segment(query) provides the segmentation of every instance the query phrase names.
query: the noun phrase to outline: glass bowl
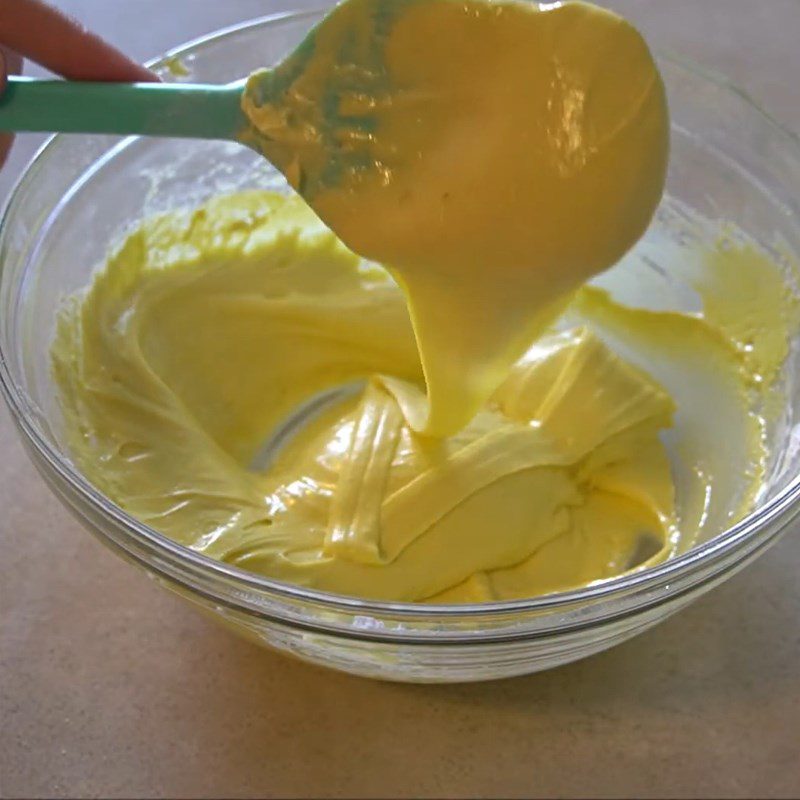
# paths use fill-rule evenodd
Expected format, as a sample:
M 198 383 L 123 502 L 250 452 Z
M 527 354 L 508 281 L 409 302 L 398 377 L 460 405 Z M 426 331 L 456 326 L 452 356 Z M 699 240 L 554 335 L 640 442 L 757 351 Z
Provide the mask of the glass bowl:
M 248 187 L 276 187 L 279 177 L 252 152 L 231 143 L 56 136 L 38 153 L 15 189 L 0 227 L 0 386 L 30 457 L 47 483 L 92 534 L 117 553 L 219 621 L 255 641 L 329 667 L 376 678 L 434 682 L 480 680 L 517 675 L 549 668 L 601 651 L 651 627 L 728 578 L 775 542 L 800 510 L 800 346 L 795 341 L 785 370 L 789 402 L 775 443 L 769 481 L 754 512 L 727 531 L 660 566 L 581 590 L 518 601 L 467 605 L 422 605 L 376 602 L 306 590 L 258 576 L 209 559 L 164 537 L 115 506 L 79 474 L 59 440 L 60 415 L 49 368 L 49 350 L 57 308 L 64 297 L 86 286 L 109 246 L 144 215 L 201 202 L 213 194 Z M 664 54 L 659 58 L 669 94 L 673 124 L 672 160 L 668 184 L 668 197 L 708 217 L 730 220 L 764 246 L 800 251 L 800 140 L 766 116 L 740 90 Z M 287 12 L 247 22 L 178 48 L 152 65 L 166 78 L 223 84 L 276 60 L 297 44 L 322 12 Z M 175 68 L 178 58 L 188 73 Z

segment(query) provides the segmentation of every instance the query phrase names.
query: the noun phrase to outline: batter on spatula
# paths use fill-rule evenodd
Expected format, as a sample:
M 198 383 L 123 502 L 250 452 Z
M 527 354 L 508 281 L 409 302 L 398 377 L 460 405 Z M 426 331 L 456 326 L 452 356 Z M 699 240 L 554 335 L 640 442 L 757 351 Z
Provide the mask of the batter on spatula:
M 388 268 L 406 292 L 426 380 L 427 402 L 388 381 L 413 429 L 438 437 L 456 432 L 476 414 L 530 343 L 560 313 L 572 293 L 589 277 L 613 265 L 642 235 L 662 195 L 668 151 L 668 121 L 663 84 L 644 40 L 628 22 L 610 12 L 585 2 L 539 3 L 439 0 L 351 0 L 334 9 L 293 55 L 272 71 L 252 74 L 242 106 L 258 134 L 256 144 L 348 247 Z

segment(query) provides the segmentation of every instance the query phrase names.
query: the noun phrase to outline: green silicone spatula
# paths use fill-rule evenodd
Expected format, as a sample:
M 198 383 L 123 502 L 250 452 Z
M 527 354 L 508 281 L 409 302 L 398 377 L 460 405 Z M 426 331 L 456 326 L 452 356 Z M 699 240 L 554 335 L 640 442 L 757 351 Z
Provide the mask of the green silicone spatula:
M 253 148 L 269 160 L 313 207 L 312 197 L 323 181 L 336 182 L 345 169 L 362 166 L 357 155 L 341 144 L 341 129 L 349 135 L 361 125 L 365 136 L 372 136 L 370 115 L 355 116 L 339 113 L 339 99 L 358 91 L 374 90 L 374 76 L 386 75 L 385 53 L 377 29 L 396 23 L 411 6 L 407 0 L 342 0 L 282 62 L 225 85 L 202 85 L 182 83 L 101 83 L 42 80 L 11 76 L 0 98 L 0 132 L 26 132 L 94 133 L 224 140 L 232 140 Z M 318 180 L 307 181 L 298 153 L 322 141 L 325 147 L 325 165 Z M 266 109 L 266 129 L 252 123 L 252 111 Z M 309 69 L 312 91 L 295 87 Z M 321 48 L 326 54 L 318 64 L 311 64 Z M 357 85 L 350 85 L 356 75 Z
M 287 83 L 281 76 L 300 74 L 313 50 L 315 37 L 330 29 L 332 19 L 337 13 L 367 2 L 379 7 L 400 8 L 405 0 L 344 0 L 319 23 L 296 49 L 271 69 L 263 69 L 246 78 L 224 85 L 149 82 L 133 83 L 44 80 L 10 76 L 5 90 L 0 97 L 0 132 L 35 132 L 94 133 L 208 139 L 235 140 L 261 151 L 262 136 L 251 124 L 241 107 L 245 92 L 258 104 L 272 102 L 280 106 Z
M 346 42 L 360 38 L 374 43 L 379 39 L 372 33 L 382 21 L 398 19 L 408 6 L 407 0 L 343 0 L 278 64 L 226 85 L 204 85 L 181 83 L 101 83 L 42 80 L 11 76 L 0 98 L 0 132 L 24 132 L 95 133 L 228 140 L 245 144 L 268 158 L 308 200 L 294 157 L 300 144 L 279 135 L 277 145 L 270 134 L 256 128 L 241 107 L 246 97 L 251 107 L 269 106 L 278 118 L 308 130 L 315 126 L 311 136 L 327 136 L 326 142 L 336 138 L 332 132 L 341 121 L 332 99 L 338 97 L 338 75 L 348 73 L 368 74 L 384 72 L 383 52 L 373 47 L 348 47 Z M 303 108 L 309 119 L 298 120 L 286 97 L 294 81 L 303 74 L 315 52 L 319 39 L 337 41 L 330 64 L 326 64 L 323 83 L 325 94 L 308 99 Z M 346 119 L 346 125 L 358 124 L 358 120 Z M 370 20 L 366 29 L 363 19 Z

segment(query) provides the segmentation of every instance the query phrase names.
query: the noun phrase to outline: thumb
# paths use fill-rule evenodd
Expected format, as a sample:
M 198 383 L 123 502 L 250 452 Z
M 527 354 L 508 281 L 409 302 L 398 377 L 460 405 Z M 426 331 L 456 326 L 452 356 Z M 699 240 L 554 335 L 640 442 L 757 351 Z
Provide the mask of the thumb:
M 51 71 L 71 80 L 110 81 L 158 81 L 157 76 L 128 57 L 58 9 L 41 0 L 0 0 L 0 44 L 21 54 Z

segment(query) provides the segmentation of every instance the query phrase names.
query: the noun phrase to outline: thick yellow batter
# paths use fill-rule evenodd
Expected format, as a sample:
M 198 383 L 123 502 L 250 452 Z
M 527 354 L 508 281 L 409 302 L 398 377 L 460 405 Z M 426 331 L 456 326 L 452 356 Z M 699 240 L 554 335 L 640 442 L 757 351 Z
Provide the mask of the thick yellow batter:
M 561 312 L 569 297 L 588 277 L 613 265 L 643 233 L 663 192 L 669 130 L 663 84 L 645 42 L 634 28 L 615 14 L 588 3 L 486 2 L 482 0 L 350 0 L 335 9 L 292 57 L 272 72 L 252 75 L 242 106 L 260 134 L 255 142 L 349 249 L 389 268 L 407 294 L 425 376 L 429 405 L 406 397 L 401 386 L 392 386 L 413 429 L 430 435 L 453 435 L 474 416 L 504 379 L 510 366 Z
M 540 339 L 514 367 L 485 409 L 455 436 L 437 440 L 414 434 L 386 387 L 386 375 L 422 397 L 423 379 L 403 294 L 383 269 L 362 263 L 327 230 L 300 200 L 261 192 L 216 199 L 200 209 L 149 220 L 115 252 L 84 298 L 76 298 L 62 316 L 53 354 L 70 447 L 82 472 L 124 509 L 179 542 L 249 570 L 307 586 L 379 599 L 455 601 L 521 597 L 584 585 L 661 561 L 747 513 L 763 478 L 766 449 L 761 408 L 786 353 L 786 333 L 797 320 L 797 303 L 783 291 L 779 269 L 745 243 L 707 254 L 696 275 L 684 274 L 708 300 L 705 316 L 627 308 L 596 287 L 581 291 L 567 313 L 574 325 Z M 328 406 L 279 447 L 277 459 L 264 469 L 261 449 L 307 399 L 361 379 L 366 386 Z M 677 419 L 671 463 L 659 435 Z M 638 360 L 665 381 L 678 406 L 658 383 L 630 363 Z M 634 347 L 624 362 L 604 341 Z
M 252 82 L 244 106 L 259 130 L 259 145 L 319 214 L 295 197 L 256 192 L 217 198 L 200 208 L 148 220 L 113 254 L 84 297 L 74 299 L 61 316 L 53 356 L 69 447 L 84 474 L 124 509 L 188 547 L 270 577 L 346 594 L 393 600 L 458 602 L 525 597 L 589 584 L 661 561 L 747 512 L 761 483 L 767 453 L 762 399 L 776 379 L 796 307 L 784 295 L 777 267 L 744 244 L 704 259 L 703 277 L 685 276 L 707 302 L 704 316 L 629 308 L 598 287 L 578 289 L 591 276 L 615 263 L 641 235 L 662 192 L 667 144 L 663 87 L 642 39 L 625 21 L 584 3 L 554 4 L 353 1 L 342 7 L 274 78 L 269 96 L 254 93 L 265 77 Z M 750 291 L 753 284 L 776 288 L 768 305 Z M 714 422 L 703 424 L 705 391 L 713 401 Z M 387 264 L 389 271 L 356 257 L 353 251 Z M 565 310 L 565 325 L 550 327 Z

